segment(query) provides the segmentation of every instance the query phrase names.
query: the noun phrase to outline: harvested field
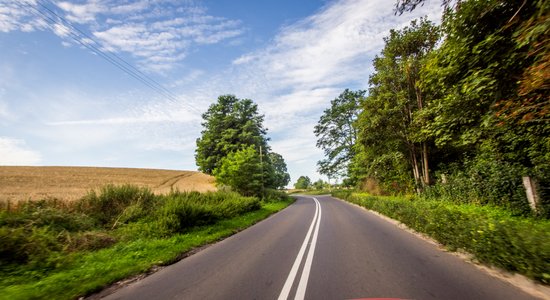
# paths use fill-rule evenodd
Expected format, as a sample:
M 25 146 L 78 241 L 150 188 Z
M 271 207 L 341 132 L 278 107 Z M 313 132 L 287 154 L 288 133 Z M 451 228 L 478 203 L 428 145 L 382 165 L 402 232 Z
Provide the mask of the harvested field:
M 23 200 L 37 200 L 47 198 L 56 198 L 62 200 L 76 200 L 83 196 L 91 189 L 96 189 L 108 184 L 120 185 L 125 184 L 130 184 L 142 187 L 147 187 L 157 194 L 168 193 L 172 188 L 182 191 L 196 191 L 203 192 L 216 190 L 213 177 L 196 171 L 161 170 L 155 169 L 111 168 L 87 167 L 36 167 L 0 166 L 0 200 L 16 201 Z

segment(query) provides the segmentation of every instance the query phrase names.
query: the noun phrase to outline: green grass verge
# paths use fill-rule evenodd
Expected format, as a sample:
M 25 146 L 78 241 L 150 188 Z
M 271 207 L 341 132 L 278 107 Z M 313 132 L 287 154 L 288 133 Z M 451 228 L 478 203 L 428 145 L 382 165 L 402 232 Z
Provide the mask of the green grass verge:
M 496 266 L 512 272 L 520 273 L 545 284 L 550 284 L 550 221 L 532 218 L 514 216 L 509 212 L 493 206 L 481 206 L 469 204 L 458 204 L 445 201 L 410 199 L 402 197 L 382 197 L 353 193 L 334 193 L 334 196 L 378 212 L 403 223 L 414 230 L 429 235 L 452 251 L 461 249 L 472 254 L 481 262 Z
M 28 268 L 18 268 L 4 269 L 0 283 L 0 299 L 72 299 L 98 291 L 112 283 L 130 276 L 146 272 L 156 265 L 165 265 L 175 262 L 182 254 L 195 248 L 221 239 L 248 227 L 291 204 L 293 200 L 287 199 L 279 202 L 262 203 L 261 208 L 232 218 L 220 220 L 210 225 L 194 227 L 181 234 L 176 234 L 169 237 L 144 237 L 126 242 L 117 243 L 110 247 L 94 251 L 87 251 L 73 252 L 63 257 L 64 263 L 59 267 L 49 271 L 45 271 Z

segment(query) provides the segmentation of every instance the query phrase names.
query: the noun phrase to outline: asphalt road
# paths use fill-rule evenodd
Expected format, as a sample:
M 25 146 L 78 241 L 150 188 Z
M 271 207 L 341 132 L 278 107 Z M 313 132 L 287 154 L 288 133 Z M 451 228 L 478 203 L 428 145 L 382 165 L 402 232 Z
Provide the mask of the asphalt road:
M 475 267 L 379 217 L 362 209 L 327 196 L 299 197 L 295 203 L 277 214 L 243 231 L 158 272 L 108 295 L 106 299 L 346 299 L 369 298 L 432 299 L 535 299 L 512 286 L 486 274 Z

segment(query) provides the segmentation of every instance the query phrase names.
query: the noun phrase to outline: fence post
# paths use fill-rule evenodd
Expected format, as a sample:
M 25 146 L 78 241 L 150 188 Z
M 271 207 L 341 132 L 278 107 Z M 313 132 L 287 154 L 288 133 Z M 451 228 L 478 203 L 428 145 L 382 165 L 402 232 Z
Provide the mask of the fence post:
M 525 188 L 528 201 L 530 206 L 534 212 L 538 211 L 539 198 L 537 192 L 537 188 L 536 181 L 530 177 L 526 176 L 522 178 L 523 180 L 523 184 Z

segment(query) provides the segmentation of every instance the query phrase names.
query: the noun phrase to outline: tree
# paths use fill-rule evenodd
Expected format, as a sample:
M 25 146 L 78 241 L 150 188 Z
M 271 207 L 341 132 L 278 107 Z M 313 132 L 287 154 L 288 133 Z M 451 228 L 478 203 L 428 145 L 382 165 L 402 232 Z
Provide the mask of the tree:
M 267 155 L 268 164 L 271 168 L 271 174 L 269 174 L 270 180 L 269 186 L 278 189 L 286 187 L 290 181 L 290 176 L 287 170 L 287 166 L 282 156 L 277 153 L 272 152 Z
M 325 182 L 321 179 L 319 179 L 313 183 L 313 187 L 317 190 L 321 190 L 328 186 L 328 183 Z
M 491 165 L 498 166 L 483 174 L 484 182 L 473 184 L 474 188 L 486 185 L 490 181 L 522 187 L 520 175 L 536 176 L 541 188 L 543 201 L 550 202 L 550 197 L 543 195 L 550 186 L 550 123 L 548 117 L 550 110 L 550 59 L 549 26 L 550 2 L 543 0 L 488 0 L 482 1 L 462 0 L 446 10 L 443 17 L 442 30 L 445 39 L 437 50 L 432 53 L 422 68 L 420 83 L 421 88 L 432 95 L 431 103 L 422 113 L 425 122 L 418 128 L 422 136 L 433 141 L 438 149 L 451 150 L 459 154 L 455 159 L 460 170 L 472 171 L 488 169 L 480 166 Z M 502 199 L 515 197 L 510 187 L 491 190 L 490 195 L 496 195 Z M 515 178 L 504 179 L 500 174 L 507 168 L 516 172 Z M 398 4 L 411 4 L 424 2 L 420 0 L 400 0 Z M 451 165 L 451 161 L 445 161 L 444 167 Z M 412 10 L 415 6 L 409 6 L 403 11 Z
M 260 196 L 262 192 L 264 179 L 262 173 L 262 165 L 259 154 L 254 148 L 252 145 L 231 153 L 222 159 L 219 167 L 215 169 L 213 173 L 218 184 L 229 186 L 238 192 L 246 196 Z
M 218 184 L 226 185 L 243 194 L 259 196 L 263 194 L 264 189 L 276 189 L 286 186 L 290 179 L 283 157 L 276 153 L 271 153 L 266 134 L 267 130 L 263 126 L 264 115 L 258 115 L 258 106 L 249 99 L 239 99 L 232 95 L 224 95 L 219 97 L 217 103 L 212 104 L 203 116 L 204 121 L 202 125 L 204 129 L 200 138 L 197 139 L 197 147 L 195 157 L 199 170 L 215 176 Z
M 204 129 L 201 133 L 201 137 L 196 140 L 197 148 L 195 153 L 195 157 L 199 170 L 208 174 L 213 174 L 214 170 L 221 165 L 221 160 L 229 154 L 238 151 L 247 146 L 255 146 L 255 149 L 262 149 L 262 155 L 266 155 L 270 150 L 267 144 L 268 139 L 266 135 L 267 130 L 263 126 L 264 115 L 259 115 L 257 105 L 249 99 L 239 99 L 232 95 L 224 95 L 219 97 L 217 103 L 212 104 L 209 108 L 207 112 L 202 115 L 204 121 L 202 125 Z
M 412 21 L 411 25 L 400 30 L 390 30 L 390 35 L 384 39 L 385 46 L 381 54 L 374 59 L 375 72 L 369 79 L 370 86 L 369 95 L 362 103 L 363 110 L 357 122 L 359 129 L 359 138 L 361 145 L 359 150 L 363 152 L 356 163 L 363 165 L 365 176 L 383 181 L 392 180 L 391 185 L 407 186 L 407 178 L 403 176 L 403 162 L 408 163 L 418 190 L 422 186 L 430 183 L 429 155 L 431 146 L 428 138 L 417 133 L 419 127 L 423 126 L 424 120 L 420 116 L 427 105 L 431 96 L 422 89 L 420 83 L 420 71 L 427 55 L 433 50 L 439 38 L 438 28 L 432 23 L 424 18 L 419 21 Z M 360 169 L 355 165 L 354 170 Z
M 425 87 L 434 91 L 434 104 L 429 108 L 430 124 L 424 131 L 440 146 L 449 146 L 462 149 L 471 156 L 476 156 L 485 151 L 496 159 L 519 163 L 528 168 L 548 166 L 550 147 L 550 128 L 547 116 L 550 110 L 549 91 L 550 71 L 548 37 L 548 1 L 500 0 L 482 1 L 462 1 L 459 7 L 446 13 L 443 26 L 446 39 L 427 63 L 422 78 Z
M 309 177 L 307 176 L 300 176 L 294 186 L 297 189 L 308 189 L 311 185 L 311 181 Z
M 357 130 L 355 126 L 360 110 L 360 102 L 365 94 L 365 90 L 351 91 L 347 89 L 336 98 L 331 101 L 331 107 L 325 110 L 318 123 L 315 127 L 314 132 L 317 137 L 317 147 L 323 149 L 326 157 L 327 158 L 318 162 L 319 172 L 330 177 L 345 176 L 349 174 L 348 169 L 350 161 L 355 154 L 353 149 L 357 139 Z

